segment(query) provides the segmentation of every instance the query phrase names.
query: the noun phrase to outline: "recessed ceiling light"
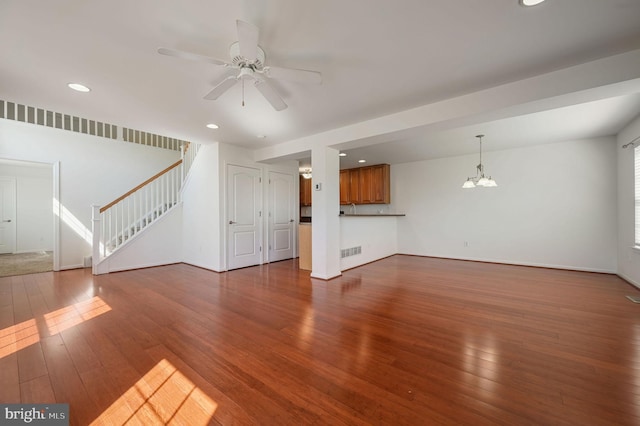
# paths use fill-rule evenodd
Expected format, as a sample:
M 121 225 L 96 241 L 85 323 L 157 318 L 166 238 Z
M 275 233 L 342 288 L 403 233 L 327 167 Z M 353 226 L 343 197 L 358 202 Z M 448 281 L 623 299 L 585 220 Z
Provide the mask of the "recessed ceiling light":
M 340 155 L 338 156 L 342 157 L 346 157 L 347 155 L 346 153 L 342 152 L 338 154 Z
M 533 6 L 537 5 L 541 3 L 546 0 L 519 0 L 521 6 Z
M 364 163 L 367 161 L 363 159 L 362 159 L 357 161 L 360 163 Z
M 77 83 L 68 83 L 68 87 L 76 91 L 83 92 L 89 92 L 91 89 L 84 85 Z
M 206 125 L 207 128 L 214 129 L 218 129 L 219 127 L 219 126 L 213 123 L 210 123 Z

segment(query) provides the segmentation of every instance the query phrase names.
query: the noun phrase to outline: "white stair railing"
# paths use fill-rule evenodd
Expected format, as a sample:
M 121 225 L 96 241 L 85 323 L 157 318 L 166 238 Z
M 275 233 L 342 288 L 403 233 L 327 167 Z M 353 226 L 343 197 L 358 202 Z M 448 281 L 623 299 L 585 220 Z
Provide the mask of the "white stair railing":
M 184 146 L 182 150 L 183 168 L 183 179 L 186 177 L 191 167 L 200 148 L 200 144 L 191 143 L 187 142 Z
M 180 160 L 169 167 L 103 207 L 93 205 L 93 257 L 92 261 L 95 273 L 97 264 L 128 241 L 133 236 L 155 221 L 181 200 L 181 188 L 183 180 L 183 160 Z
M 93 242 L 92 255 L 93 273 L 97 275 L 97 265 L 116 250 L 174 206 L 181 201 L 181 192 L 182 186 L 199 150 L 200 145 L 187 142 L 182 148 L 181 159 L 167 168 L 103 207 L 93 205 L 92 222 Z

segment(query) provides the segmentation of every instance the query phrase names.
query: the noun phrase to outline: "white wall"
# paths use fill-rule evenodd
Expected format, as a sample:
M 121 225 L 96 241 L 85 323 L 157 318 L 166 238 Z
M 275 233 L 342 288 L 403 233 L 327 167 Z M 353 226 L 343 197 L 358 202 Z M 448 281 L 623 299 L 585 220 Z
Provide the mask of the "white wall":
M 191 168 L 189 177 L 184 186 L 183 193 L 183 262 L 215 271 L 223 271 L 221 263 L 220 198 L 219 143 L 208 145 L 203 145 L 200 149 Z
M 53 188 L 53 172 L 51 166 L 33 163 L 16 163 L 10 164 L 0 164 L 0 176 L 7 176 L 15 178 L 16 182 L 16 252 L 21 253 L 40 251 L 53 251 L 53 212 L 52 208 Z
M 407 214 L 398 224 L 399 253 L 607 272 L 615 272 L 617 268 L 616 226 L 617 216 L 615 137 L 566 142 L 515 149 L 483 153 L 484 168 L 497 182 L 500 187 L 465 190 L 460 187 L 468 175 L 474 175 L 479 155 L 472 155 L 416 162 L 392 166 L 392 190 L 396 210 Z
M 345 249 L 354 247 L 361 246 L 361 254 L 347 257 L 341 259 L 340 268 L 342 271 L 384 258 L 392 255 L 398 253 L 397 231 L 398 221 L 402 221 L 406 217 L 386 217 L 382 216 L 378 217 L 347 217 L 340 217 L 340 227 L 341 249 Z
M 180 158 L 179 152 L 145 146 L 62 130 L 7 120 L 0 120 L 0 158 L 27 161 L 32 161 L 52 164 L 60 161 L 60 199 L 62 219 L 60 229 L 60 269 L 83 267 L 85 257 L 91 255 L 90 237 L 92 204 L 104 205 L 170 165 Z
M 616 147 L 618 164 L 618 258 L 618 274 L 640 288 L 640 250 L 633 248 L 634 244 L 635 218 L 634 207 L 634 151 L 632 147 L 621 149 L 623 145 L 640 136 L 640 115 L 618 134 Z

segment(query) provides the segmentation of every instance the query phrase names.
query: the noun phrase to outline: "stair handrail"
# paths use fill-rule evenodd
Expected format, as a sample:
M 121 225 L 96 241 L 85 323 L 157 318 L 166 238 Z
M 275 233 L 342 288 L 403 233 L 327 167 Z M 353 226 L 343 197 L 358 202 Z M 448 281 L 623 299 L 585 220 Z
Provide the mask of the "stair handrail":
M 99 212 L 102 213 L 115 205 L 126 198 L 139 190 L 167 173 L 171 170 L 179 166 L 183 163 L 182 158 L 176 162 L 155 175 L 145 181 L 104 206 L 100 208 Z

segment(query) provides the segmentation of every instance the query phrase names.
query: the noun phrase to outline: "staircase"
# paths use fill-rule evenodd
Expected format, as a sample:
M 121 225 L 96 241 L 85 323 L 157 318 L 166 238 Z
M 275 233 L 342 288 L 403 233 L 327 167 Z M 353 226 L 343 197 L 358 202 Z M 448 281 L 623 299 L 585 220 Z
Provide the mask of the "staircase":
M 181 203 L 182 199 L 181 194 L 182 186 L 200 147 L 196 144 L 186 143 L 181 151 L 181 159 L 139 185 L 104 206 L 93 206 L 92 224 L 93 239 L 92 262 L 93 274 L 98 274 L 98 265 L 110 256 L 120 249 L 164 215 Z

